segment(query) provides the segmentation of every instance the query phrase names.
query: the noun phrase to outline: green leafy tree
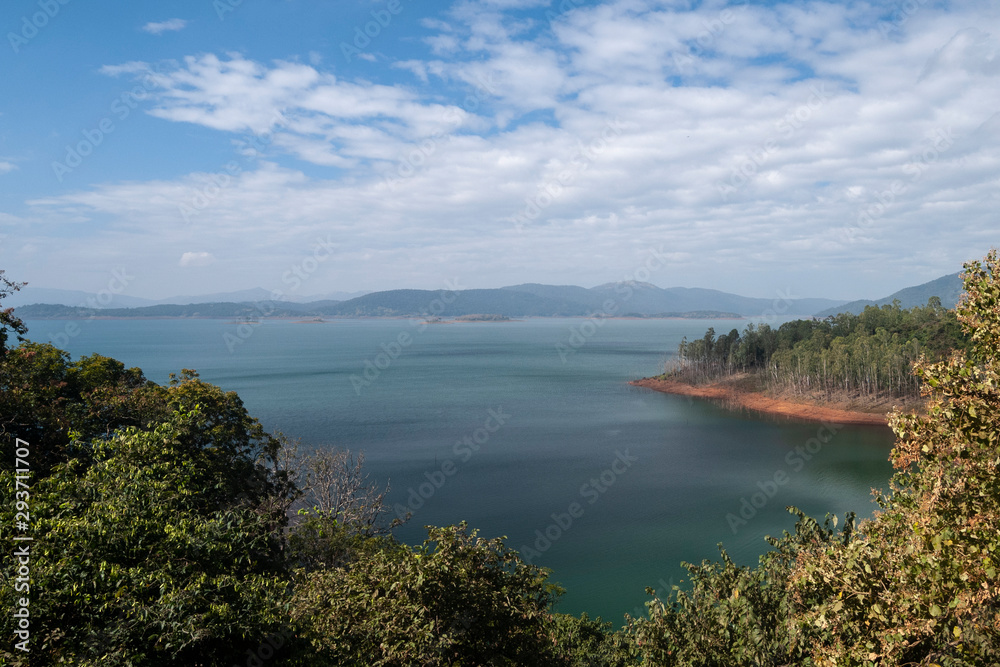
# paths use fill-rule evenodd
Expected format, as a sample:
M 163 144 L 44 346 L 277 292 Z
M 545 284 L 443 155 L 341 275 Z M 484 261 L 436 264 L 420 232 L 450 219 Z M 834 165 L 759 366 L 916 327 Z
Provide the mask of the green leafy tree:
M 0 360 L 6 354 L 8 337 L 12 332 L 20 340 L 27 331 L 27 327 L 22 320 L 13 314 L 13 308 L 0 308 Z M 0 270 L 0 303 L 27 284 L 14 282 L 6 278 L 4 270 Z
M 556 665 L 554 647 L 548 631 L 551 605 L 560 591 L 546 581 L 546 571 L 525 563 L 499 539 L 485 540 L 464 525 L 431 529 L 422 547 L 395 545 L 371 551 L 368 557 L 356 559 L 348 566 L 309 572 L 297 587 L 292 604 L 292 616 L 301 632 L 310 639 L 318 657 L 330 665 Z
M 33 535 L 31 588 L 32 632 L 32 662 L 96 665 L 218 665 L 258 646 L 265 636 L 282 629 L 281 600 L 288 584 L 278 525 L 284 516 L 265 512 L 254 498 L 262 484 L 252 474 L 239 482 L 233 474 L 222 474 L 223 468 L 244 469 L 241 454 L 231 455 L 224 442 L 214 441 L 216 422 L 196 408 L 174 412 L 168 420 L 150 430 L 127 428 L 106 439 L 89 443 L 87 461 L 73 458 L 56 466 L 52 474 L 37 481 L 32 488 Z M 6 541 L 13 518 L 4 507 L 0 532 Z M 2 479 L 6 497 L 13 497 L 14 477 L 5 471 Z M 12 588 L 4 586 L 5 608 L 10 608 Z M 4 635 L 11 636 L 10 616 L 3 617 Z M 259 469 L 257 477 L 266 478 L 267 472 Z
M 88 441 L 93 438 L 108 437 L 121 427 L 134 426 L 146 428 L 162 420 L 169 412 L 165 389 L 147 380 L 138 368 L 126 369 L 121 362 L 96 354 L 71 362 L 68 354 L 51 345 L 26 341 L 0 359 L 0 434 L 3 438 L 5 454 L 15 437 L 31 442 L 33 450 L 33 470 L 43 476 L 55 465 L 68 459 L 68 449 L 73 440 Z M 7 468 L 13 459 L 6 455 L 0 465 L 0 469 Z
M 795 608 L 788 586 L 796 561 L 804 550 L 817 547 L 830 548 L 849 543 L 854 535 L 854 517 L 850 514 L 841 533 L 834 532 L 837 517 L 829 517 L 823 526 L 794 508 L 788 509 L 798 517 L 793 535 L 786 531 L 782 538 L 766 538 L 775 549 L 761 556 L 757 567 L 737 566 L 720 543 L 721 561 L 705 561 L 698 565 L 684 563 L 691 581 L 689 590 L 674 585 L 671 597 L 666 601 L 656 597 L 647 604 L 648 618 L 630 619 L 628 629 L 644 664 L 713 667 L 780 665 L 802 664 L 808 657 L 810 645 L 796 631 L 792 619 Z M 647 594 L 654 595 L 653 589 L 647 587 Z
M 548 624 L 553 646 L 554 658 L 552 664 L 568 667 L 627 667 L 639 664 L 639 654 L 635 649 L 632 639 L 624 632 L 612 630 L 612 623 L 603 621 L 600 617 L 591 620 L 585 612 L 580 617 L 557 613 L 552 615 Z
M 821 631 L 814 653 L 818 665 L 992 665 L 1000 654 L 1000 496 L 997 474 L 1000 463 L 1000 267 L 995 249 L 981 262 L 968 263 L 963 277 L 966 292 L 956 311 L 971 342 L 971 349 L 939 362 L 920 360 L 915 369 L 931 402 L 926 415 L 893 413 L 890 423 L 898 438 L 892 457 L 897 470 L 891 496 L 880 499 L 883 509 L 875 518 L 859 526 L 864 537 L 839 550 L 814 550 L 803 559 L 793 578 L 800 627 L 807 632 Z

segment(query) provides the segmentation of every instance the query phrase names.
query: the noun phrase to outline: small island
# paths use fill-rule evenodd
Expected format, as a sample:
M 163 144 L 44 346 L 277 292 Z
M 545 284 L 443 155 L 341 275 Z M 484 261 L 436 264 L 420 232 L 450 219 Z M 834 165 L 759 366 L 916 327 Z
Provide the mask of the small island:
M 647 314 L 635 312 L 626 313 L 619 317 L 630 319 L 725 319 L 742 320 L 746 318 L 738 313 L 713 310 L 693 310 L 695 311 L 673 312 L 664 312 L 652 314 Z
M 460 322 L 506 322 L 513 321 L 511 318 L 500 314 L 468 314 L 453 318 L 453 321 Z
M 499 314 L 467 314 L 448 319 L 444 319 L 440 317 L 433 317 L 425 320 L 425 324 L 446 324 L 457 323 L 480 322 L 506 322 L 517 321 L 507 316 Z

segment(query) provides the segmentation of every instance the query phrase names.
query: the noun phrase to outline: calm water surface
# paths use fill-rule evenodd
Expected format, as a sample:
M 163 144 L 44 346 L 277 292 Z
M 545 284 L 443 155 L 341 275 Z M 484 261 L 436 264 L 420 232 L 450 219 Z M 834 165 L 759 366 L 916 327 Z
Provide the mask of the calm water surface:
M 324 323 L 267 321 L 252 330 L 223 320 L 99 320 L 75 322 L 80 331 L 64 347 L 74 356 L 98 352 L 142 368 L 148 378 L 162 383 L 182 368 L 196 368 L 203 379 L 239 393 L 253 416 L 309 447 L 341 447 L 364 452 L 371 479 L 392 484 L 391 503 L 414 508 L 414 517 L 397 535 L 410 543 L 423 540 L 425 524 L 445 525 L 465 520 L 487 537 L 503 535 L 536 564 L 553 569 L 553 579 L 568 589 L 559 610 L 621 621 L 623 613 L 640 613 L 645 587 L 664 588 L 686 577 L 679 563 L 717 557 L 720 541 L 739 563 L 752 564 L 768 547 L 763 538 L 794 526 L 784 507 L 792 504 L 819 518 L 827 512 L 871 514 L 871 487 L 885 488 L 892 471 L 887 460 L 893 437 L 886 427 L 844 426 L 822 445 L 819 425 L 730 411 L 711 403 L 629 387 L 626 381 L 657 373 L 683 336 L 700 338 L 710 325 L 720 333 L 745 326 L 739 321 L 611 320 L 597 327 L 578 319 L 536 319 L 517 322 L 424 325 L 411 320 L 340 320 Z M 65 331 L 66 321 L 28 321 L 32 340 L 44 340 Z

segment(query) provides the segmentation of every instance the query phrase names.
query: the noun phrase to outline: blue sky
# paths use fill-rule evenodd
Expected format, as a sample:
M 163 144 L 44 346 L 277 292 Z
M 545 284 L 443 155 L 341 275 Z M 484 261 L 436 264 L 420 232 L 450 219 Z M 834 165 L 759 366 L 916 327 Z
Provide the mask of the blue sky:
M 217 0 L 117 3 L 74 0 L 15 0 L 3 6 L 0 52 L 0 269 L 35 286 L 99 291 L 126 274 L 125 294 L 154 298 L 261 287 L 295 296 L 393 288 L 495 287 L 525 282 L 592 285 L 633 277 L 655 251 L 669 260 L 649 280 L 660 286 L 710 287 L 752 296 L 876 297 L 950 273 L 998 243 L 1000 183 L 1000 11 L 994 2 L 717 2 L 466 0 L 430 4 L 407 0 Z

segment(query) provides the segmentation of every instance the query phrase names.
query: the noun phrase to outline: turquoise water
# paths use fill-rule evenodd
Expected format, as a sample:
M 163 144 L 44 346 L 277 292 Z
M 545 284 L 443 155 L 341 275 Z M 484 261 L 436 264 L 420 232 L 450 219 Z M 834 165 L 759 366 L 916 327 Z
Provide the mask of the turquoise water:
M 160 383 L 182 368 L 196 368 L 204 379 L 239 393 L 253 416 L 309 447 L 336 446 L 364 452 L 372 481 L 391 482 L 390 502 L 413 509 L 414 518 L 397 533 L 405 541 L 421 542 L 426 524 L 444 525 L 466 520 L 486 537 L 503 535 L 533 563 L 553 569 L 553 579 L 568 588 L 559 610 L 621 621 L 623 614 L 641 612 L 645 587 L 664 588 L 686 576 L 679 563 L 717 557 L 720 541 L 739 563 L 751 564 L 768 548 L 763 536 L 793 528 L 784 506 L 793 504 L 820 518 L 827 512 L 871 514 L 871 487 L 886 488 L 892 469 L 886 461 L 893 438 L 888 428 L 852 426 L 821 431 L 821 425 L 733 412 L 711 403 L 629 387 L 626 381 L 657 373 L 683 336 L 699 338 L 710 325 L 721 333 L 744 324 L 738 321 L 610 320 L 598 326 L 581 319 L 538 319 L 516 322 L 425 325 L 411 320 L 341 320 L 324 323 L 264 322 L 257 327 L 218 320 L 96 320 L 76 322 L 80 333 L 66 338 L 66 321 L 28 322 L 34 341 L 57 337 L 74 356 L 98 352 L 142 368 L 147 377 Z

